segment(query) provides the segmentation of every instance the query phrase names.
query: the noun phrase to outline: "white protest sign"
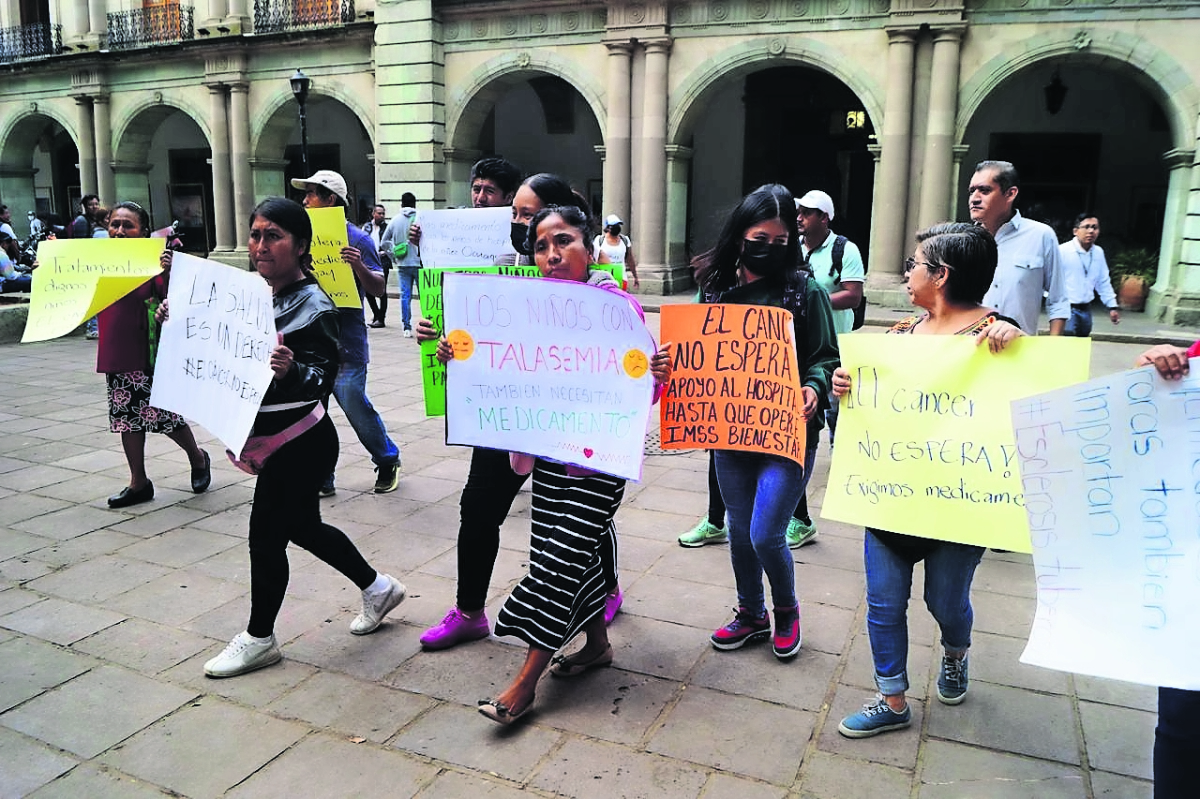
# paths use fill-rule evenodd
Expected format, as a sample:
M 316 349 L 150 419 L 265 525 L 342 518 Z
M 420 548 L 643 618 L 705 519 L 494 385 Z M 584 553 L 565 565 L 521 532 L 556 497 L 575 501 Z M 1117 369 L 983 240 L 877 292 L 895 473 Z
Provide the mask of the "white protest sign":
M 650 416 L 654 380 L 648 364 L 655 351 L 653 339 L 626 296 L 577 282 L 447 272 L 443 284 L 445 330 L 456 355 L 447 367 L 447 442 L 527 453 L 629 479 L 640 479 L 646 431 Z
M 182 253 L 174 253 L 168 295 L 170 314 L 161 331 L 150 404 L 191 418 L 214 434 L 234 453 L 241 453 L 273 374 L 269 366 L 269 355 L 278 342 L 270 289 L 260 275 Z
M 511 208 L 504 206 L 493 208 L 420 211 L 416 221 L 421 226 L 420 253 L 422 266 L 429 268 L 469 266 L 492 266 L 497 256 L 515 254 L 510 242 Z
M 1200 674 L 1195 665 L 1200 654 L 1200 450 L 1200 358 L 1192 363 L 1191 377 L 1181 381 L 1164 381 L 1151 366 L 1013 401 L 1012 416 L 1037 580 L 1038 605 L 1022 662 L 1060 670 L 1146 684 L 1200 690 Z

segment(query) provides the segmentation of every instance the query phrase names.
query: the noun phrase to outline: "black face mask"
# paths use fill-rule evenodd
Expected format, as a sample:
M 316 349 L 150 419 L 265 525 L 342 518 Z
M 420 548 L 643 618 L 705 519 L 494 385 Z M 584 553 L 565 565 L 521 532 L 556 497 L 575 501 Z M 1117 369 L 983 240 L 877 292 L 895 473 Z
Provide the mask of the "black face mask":
M 776 277 L 784 274 L 788 266 L 787 245 L 754 240 L 744 240 L 740 261 L 746 269 L 763 278 Z
M 527 256 L 531 254 L 527 245 L 528 231 L 528 225 L 516 222 L 512 222 L 510 226 L 510 240 L 513 247 L 520 255 Z
M 615 236 L 619 236 L 623 227 L 619 223 L 614 225 L 610 226 L 611 233 Z

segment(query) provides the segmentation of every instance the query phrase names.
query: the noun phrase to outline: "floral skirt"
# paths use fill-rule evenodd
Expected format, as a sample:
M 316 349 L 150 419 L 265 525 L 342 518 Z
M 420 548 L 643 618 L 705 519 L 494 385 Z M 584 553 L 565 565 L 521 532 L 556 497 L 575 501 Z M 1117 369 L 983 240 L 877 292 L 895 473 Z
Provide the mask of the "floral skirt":
M 180 415 L 151 406 L 149 402 L 152 388 L 152 376 L 144 372 L 106 373 L 109 406 L 110 431 L 115 433 L 132 432 L 170 433 L 187 425 Z

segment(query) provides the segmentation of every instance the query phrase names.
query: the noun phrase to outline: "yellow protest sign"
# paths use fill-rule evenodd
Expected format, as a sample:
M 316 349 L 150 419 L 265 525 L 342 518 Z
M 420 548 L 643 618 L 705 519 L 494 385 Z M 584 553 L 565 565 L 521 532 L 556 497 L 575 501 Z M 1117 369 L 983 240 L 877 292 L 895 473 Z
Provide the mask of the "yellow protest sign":
M 852 391 L 841 400 L 837 437 L 822 513 L 826 518 L 928 538 L 1030 553 L 1031 543 L 1010 412 L 1010 401 L 1086 380 L 1091 340 L 1060 337 L 1021 337 L 997 355 L 967 336 L 858 335 L 839 338 L 842 365 L 851 373 Z
M 307 209 L 313 229 L 312 254 L 314 275 L 322 287 L 338 307 L 361 307 L 362 303 L 351 267 L 342 258 L 340 250 L 348 245 L 345 211 L 342 207 Z
M 160 257 L 165 245 L 165 238 L 112 238 L 93 239 L 47 240 L 40 245 L 38 255 L 39 265 L 33 274 L 31 300 L 22 342 L 46 341 L 69 333 L 80 324 L 161 272 Z
M 748 451 L 779 455 L 803 464 L 806 426 L 802 414 L 803 403 L 794 336 L 793 315 L 785 309 L 765 306 L 726 304 L 664 305 L 661 310 L 661 339 L 671 342 L 672 376 L 660 399 L 660 437 L 662 449 L 719 449 Z

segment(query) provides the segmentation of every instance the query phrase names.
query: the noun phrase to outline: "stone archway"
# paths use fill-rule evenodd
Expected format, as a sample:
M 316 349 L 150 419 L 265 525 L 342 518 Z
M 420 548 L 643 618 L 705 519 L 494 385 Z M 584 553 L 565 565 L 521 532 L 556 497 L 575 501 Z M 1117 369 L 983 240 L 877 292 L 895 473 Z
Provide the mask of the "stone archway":
M 547 53 L 519 52 L 493 58 L 473 71 L 463 85 L 447 99 L 447 196 L 451 205 L 466 205 L 469 168 L 480 155 L 496 153 L 509 159 L 526 173 L 554 172 L 566 178 L 599 207 L 603 165 L 596 148 L 604 143 L 605 113 L 599 86 L 572 62 Z
M 764 182 L 782 182 L 798 194 L 818 187 L 833 196 L 837 212 L 833 228 L 855 241 L 867 256 L 874 189 L 874 158 L 867 146 L 883 112 L 873 82 L 854 66 L 853 61 L 827 45 L 807 39 L 780 37 L 743 43 L 710 60 L 683 81 L 672 94 L 668 123 L 668 152 L 674 154 L 669 172 L 669 250 L 673 263 L 713 246 L 726 212 L 747 191 Z
M 355 221 L 362 210 L 371 208 L 376 198 L 374 124 L 364 124 L 363 119 L 371 119 L 354 103 L 348 102 L 335 87 L 322 85 L 322 91 L 310 93 L 306 104 L 309 174 L 320 169 L 331 169 L 342 174 L 347 182 L 352 208 L 348 209 L 348 217 Z M 292 95 L 280 92 L 252 126 L 251 153 L 255 198 L 296 195 L 289 182 L 293 178 L 307 177 L 303 172 L 298 108 Z
M 27 211 L 44 214 L 54 214 L 64 221 L 69 221 L 73 212 L 71 190 L 78 196 L 79 176 L 79 153 L 71 121 L 58 115 L 53 108 L 37 108 L 29 113 L 13 118 L 0 136 L 0 196 L 13 210 L 15 228 L 21 233 Z
M 214 190 L 211 163 L 212 153 L 206 117 L 183 102 L 155 97 L 152 101 L 130 108 L 114 131 L 114 175 L 117 201 L 134 200 L 150 210 L 154 227 L 165 226 L 176 220 L 180 222 L 183 241 L 188 250 L 206 254 L 215 247 Z

